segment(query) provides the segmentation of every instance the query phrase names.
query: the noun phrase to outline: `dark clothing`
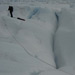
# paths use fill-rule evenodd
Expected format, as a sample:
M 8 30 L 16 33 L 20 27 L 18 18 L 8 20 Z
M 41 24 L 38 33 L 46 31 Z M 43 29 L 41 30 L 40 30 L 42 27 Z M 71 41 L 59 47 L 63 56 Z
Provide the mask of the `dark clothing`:
M 11 17 L 13 17 L 13 15 L 11 11 L 10 12 Z
M 9 10 L 11 17 L 13 17 L 13 6 L 9 6 L 8 10 Z

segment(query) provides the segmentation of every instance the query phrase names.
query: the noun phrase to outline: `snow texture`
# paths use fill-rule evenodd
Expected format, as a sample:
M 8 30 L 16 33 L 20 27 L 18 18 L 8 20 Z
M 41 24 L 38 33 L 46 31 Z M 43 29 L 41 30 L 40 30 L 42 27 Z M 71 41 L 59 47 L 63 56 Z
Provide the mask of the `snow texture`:
M 8 0 L 0 0 L 0 39 L 0 75 L 70 75 L 75 74 L 74 69 L 74 62 L 75 64 L 74 56 L 75 58 L 74 52 L 75 54 L 74 47 L 74 27 L 75 13 L 74 15 L 74 4 L 70 4 L 69 1 L 65 1 L 61 0 L 60 1 L 56 0 L 52 0 L 52 3 L 51 0 Z M 14 13 L 13 11 L 14 18 L 11 18 L 9 13 L 8 10 L 8 6 L 11 5 L 14 7 Z M 19 20 L 16 18 L 19 17 L 23 19 L 25 19 L 25 21 Z M 58 68 L 60 69 L 56 69 L 56 66 L 60 67 Z M 69 7 L 73 8 L 73 9 L 68 9 Z M 58 26 L 58 30 L 57 28 L 57 24 L 59 24 Z M 66 8 L 67 9 L 60 9 L 62 8 Z M 65 4 L 66 2 L 68 4 Z M 55 42 L 54 40 L 55 37 Z M 64 59 L 61 58 L 63 57 Z M 65 58 L 65 63 L 64 61 Z M 60 2 L 61 4 L 59 4 Z M 63 2 L 64 4 L 62 4 Z M 62 10 L 62 12 L 60 11 Z M 71 12 L 72 10 L 73 12 Z M 58 14 L 59 12 L 59 16 Z M 55 31 L 57 30 L 57 32 Z M 62 52 L 62 56 L 61 54 Z M 5 4 L 2 4 L 3 3 Z M 55 33 L 56 32 L 56 35 Z

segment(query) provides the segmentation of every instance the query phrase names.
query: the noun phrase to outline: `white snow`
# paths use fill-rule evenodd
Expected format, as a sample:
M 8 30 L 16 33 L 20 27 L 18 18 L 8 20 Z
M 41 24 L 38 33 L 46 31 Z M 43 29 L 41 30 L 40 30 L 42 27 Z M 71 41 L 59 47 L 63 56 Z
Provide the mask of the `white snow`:
M 35 57 L 39 58 L 51 65 L 55 67 L 54 57 L 53 52 L 53 47 L 52 49 L 53 45 L 52 47 L 53 42 L 52 44 L 53 40 L 52 42 L 53 38 L 53 35 L 55 30 L 54 30 L 56 26 L 56 25 L 51 24 L 49 23 L 45 23 L 38 21 L 38 22 L 35 20 L 28 20 L 25 22 L 21 22 L 20 20 L 18 25 L 17 21 L 18 23 L 17 19 L 15 22 L 15 20 L 8 17 L 3 17 L 3 19 L 10 33 L 23 47 L 31 54 Z
M 2 0 L 4 1 L 0 1 L 0 3 L 7 3 L 5 4 L 0 4 L 0 75 L 70 75 L 75 74 L 74 70 L 75 70 L 74 66 L 75 64 L 74 56 L 75 58 L 74 44 L 74 33 L 75 24 L 74 22 L 75 18 L 75 14 L 74 3 L 73 5 L 68 2 L 70 1 L 65 1 L 59 0 L 61 1 L 56 0 L 50 1 L 52 0 L 33 0 L 29 1 L 25 0 L 25 2 L 24 4 L 24 0 L 18 0 L 14 0 L 10 2 L 10 0 L 8 1 Z M 11 5 L 14 7 L 14 13 L 13 11 L 14 18 L 11 18 L 9 13 L 8 10 L 8 6 Z M 59 22 L 58 29 L 57 29 L 57 19 L 56 15 L 58 15 L 59 20 L 58 21 Z M 25 19 L 25 21 L 19 20 L 16 18 L 19 17 Z M 56 70 L 56 66 L 60 68 Z M 62 9 L 62 8 L 66 8 L 67 9 Z M 57 30 L 57 32 L 55 31 Z M 54 39 L 55 37 L 55 41 Z M 14 2 L 15 1 L 17 2 Z M 59 4 L 60 3 L 62 4 Z M 68 4 L 65 4 L 66 3 Z
M 37 20 L 37 19 L 35 20 L 31 18 L 32 19 L 28 18 L 30 19 L 25 18 L 26 20 L 25 22 L 18 20 L 15 18 L 9 18 L 11 17 L 7 14 L 3 15 L 4 13 L 1 12 L 2 15 L 0 17 L 0 73 L 7 73 L 11 74 L 20 73 L 25 73 L 27 75 L 31 75 L 29 74 L 33 75 L 36 71 L 36 73 L 40 73 L 40 72 L 48 69 L 52 69 L 56 67 L 54 60 L 53 48 L 52 43 L 53 45 L 53 36 L 55 32 L 56 28 L 56 18 L 54 14 L 55 13 L 49 13 L 52 14 L 51 17 L 48 22 L 41 21 L 41 20 Z M 34 9 L 37 9 L 32 7 L 33 8 L 28 9 L 29 7 L 25 7 L 24 9 L 23 10 L 24 15 L 23 16 L 28 14 L 28 16 L 31 15 L 33 16 Z M 20 12 L 19 17 L 24 18 L 20 15 L 22 14 L 20 11 L 22 10 L 18 11 L 19 12 Z M 42 18 L 41 14 L 40 16 L 40 19 Z M 42 10 L 44 8 L 39 8 Z M 30 14 L 27 13 L 28 12 L 30 11 Z M 28 10 L 26 10 L 24 11 L 25 8 Z M 47 14 L 45 13 L 45 15 L 49 15 Z M 41 13 L 43 11 L 39 12 Z M 45 8 L 44 11 L 46 10 Z M 21 9 L 20 7 L 19 9 Z M 18 10 L 17 8 L 16 10 Z M 47 12 L 49 12 L 48 10 Z M 15 11 L 14 13 L 16 13 Z M 24 13 L 25 11 L 26 13 Z M 53 18 L 52 16 L 53 14 Z M 46 21 L 46 19 L 44 20 Z

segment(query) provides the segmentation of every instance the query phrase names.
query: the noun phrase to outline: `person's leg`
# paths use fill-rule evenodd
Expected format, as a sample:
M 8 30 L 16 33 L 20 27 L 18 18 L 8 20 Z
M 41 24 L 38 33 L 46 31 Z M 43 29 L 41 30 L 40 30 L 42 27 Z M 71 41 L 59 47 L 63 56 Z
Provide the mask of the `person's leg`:
M 11 11 L 10 12 L 11 17 L 13 17 L 13 15 Z

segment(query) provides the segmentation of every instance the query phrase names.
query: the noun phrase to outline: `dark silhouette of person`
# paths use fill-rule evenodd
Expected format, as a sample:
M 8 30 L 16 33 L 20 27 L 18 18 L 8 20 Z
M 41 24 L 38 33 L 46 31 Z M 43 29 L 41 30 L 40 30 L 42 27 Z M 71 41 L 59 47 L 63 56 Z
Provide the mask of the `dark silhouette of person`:
M 9 10 L 11 17 L 13 17 L 13 6 L 9 6 L 8 10 Z

